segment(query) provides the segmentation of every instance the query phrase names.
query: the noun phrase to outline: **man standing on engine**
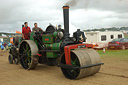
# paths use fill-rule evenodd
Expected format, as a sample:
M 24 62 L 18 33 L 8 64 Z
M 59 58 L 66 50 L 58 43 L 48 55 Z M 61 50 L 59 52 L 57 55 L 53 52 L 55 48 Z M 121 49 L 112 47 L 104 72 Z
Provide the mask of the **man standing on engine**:
M 28 23 L 26 22 L 25 21 L 24 26 L 22 29 L 22 35 L 23 39 L 28 40 L 30 39 L 30 34 L 31 30 L 29 26 L 28 28 Z
M 34 26 L 32 30 L 34 32 L 42 32 L 44 31 L 40 28 L 39 28 L 37 23 L 34 23 Z

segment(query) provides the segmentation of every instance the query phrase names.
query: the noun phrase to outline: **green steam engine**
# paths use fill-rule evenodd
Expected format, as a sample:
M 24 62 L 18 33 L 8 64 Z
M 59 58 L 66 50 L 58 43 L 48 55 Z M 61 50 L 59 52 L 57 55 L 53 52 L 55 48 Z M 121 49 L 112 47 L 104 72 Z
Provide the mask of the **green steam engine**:
M 80 31 L 80 29 L 73 33 L 73 37 L 70 37 L 69 34 L 69 8 L 68 6 L 64 6 L 63 8 L 64 22 L 64 30 L 60 28 L 58 29 L 57 30 L 54 26 L 50 25 L 47 27 L 45 32 L 31 32 L 30 39 L 31 40 L 22 40 L 21 42 L 21 38 L 15 37 L 15 45 L 10 49 L 9 62 L 12 64 L 14 60 L 17 64 L 19 60 L 20 62 L 20 63 L 24 69 L 33 69 L 39 64 L 37 63 L 51 65 L 49 66 L 55 65 L 61 68 L 62 72 L 64 75 L 66 77 L 70 79 L 77 79 L 95 74 L 96 73 L 100 70 L 102 64 L 100 58 L 99 54 L 94 50 L 89 47 L 93 47 L 92 46 L 91 44 L 86 44 L 84 43 L 86 40 L 84 33 L 85 32 Z

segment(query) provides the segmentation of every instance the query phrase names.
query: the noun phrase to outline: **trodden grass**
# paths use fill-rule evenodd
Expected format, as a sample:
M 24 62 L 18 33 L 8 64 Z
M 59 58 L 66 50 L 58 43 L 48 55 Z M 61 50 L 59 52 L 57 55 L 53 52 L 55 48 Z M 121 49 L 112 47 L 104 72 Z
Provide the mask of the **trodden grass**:
M 116 59 L 119 59 L 124 61 L 128 61 L 128 50 L 106 50 L 106 52 L 104 54 L 102 50 L 97 50 L 97 51 L 99 54 L 101 58 L 107 58 L 112 59 L 110 58 L 114 59 L 112 58 Z

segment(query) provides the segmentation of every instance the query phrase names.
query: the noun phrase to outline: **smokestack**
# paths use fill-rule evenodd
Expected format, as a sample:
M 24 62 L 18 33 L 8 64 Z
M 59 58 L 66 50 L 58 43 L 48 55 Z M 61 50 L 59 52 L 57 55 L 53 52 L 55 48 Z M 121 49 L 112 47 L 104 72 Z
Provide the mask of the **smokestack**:
M 65 40 L 69 40 L 69 34 L 70 36 L 69 31 L 69 6 L 63 6 L 63 11 L 64 23 L 64 36 Z

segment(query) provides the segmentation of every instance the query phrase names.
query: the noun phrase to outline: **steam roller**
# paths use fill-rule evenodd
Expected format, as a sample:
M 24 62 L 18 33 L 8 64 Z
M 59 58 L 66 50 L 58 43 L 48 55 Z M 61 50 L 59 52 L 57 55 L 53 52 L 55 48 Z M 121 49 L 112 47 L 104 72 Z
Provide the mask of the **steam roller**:
M 103 64 L 101 62 L 99 54 L 93 49 L 93 45 L 91 44 L 87 44 L 86 42 L 86 38 L 83 31 L 80 31 L 80 29 L 77 29 L 77 31 L 73 33 L 73 37 L 70 37 L 69 30 L 69 6 L 63 6 L 64 24 L 64 29 L 60 28 L 62 27 L 60 26 L 57 28 L 54 26 L 50 24 L 46 29 L 45 31 L 41 32 L 31 32 L 30 36 L 30 40 L 20 40 L 23 38 L 17 38 L 15 39 L 19 39 L 17 46 L 15 46 L 15 44 L 11 50 L 10 55 L 14 55 L 15 53 L 18 55 L 15 55 L 23 68 L 28 70 L 35 69 L 38 64 L 45 64 L 51 66 L 59 66 L 63 74 L 66 78 L 73 79 L 78 79 L 96 74 L 100 69 Z M 15 50 L 14 54 L 12 49 L 14 49 L 14 48 L 19 50 L 16 52 Z M 15 58 L 11 56 L 11 59 L 9 56 L 9 61 Z
M 72 50 L 71 53 L 71 61 L 72 65 L 76 68 L 73 68 L 73 69 L 69 67 L 70 68 L 64 68 L 62 67 L 61 69 L 63 73 L 67 78 L 72 79 L 78 79 L 84 77 L 90 76 L 98 72 L 99 71 L 101 66 L 100 65 L 101 62 L 99 54 L 94 50 L 92 49 L 83 49 L 85 50 L 81 49 L 74 49 L 76 50 Z M 61 61 L 61 63 L 66 64 L 65 59 L 65 57 L 64 59 L 65 55 L 63 55 Z M 93 65 L 95 66 L 90 66 Z M 75 67 L 76 66 L 78 67 Z

